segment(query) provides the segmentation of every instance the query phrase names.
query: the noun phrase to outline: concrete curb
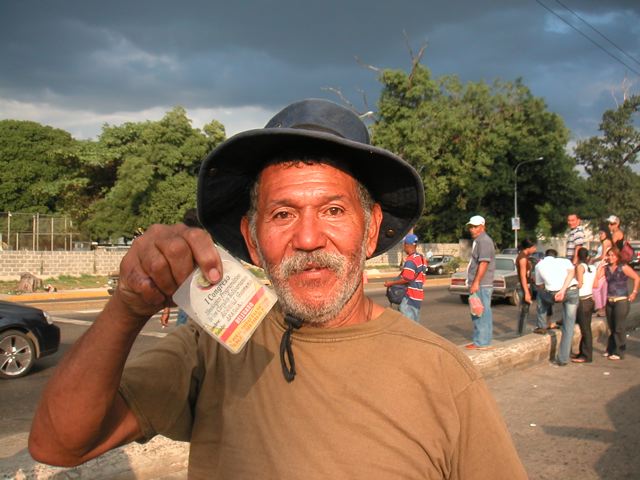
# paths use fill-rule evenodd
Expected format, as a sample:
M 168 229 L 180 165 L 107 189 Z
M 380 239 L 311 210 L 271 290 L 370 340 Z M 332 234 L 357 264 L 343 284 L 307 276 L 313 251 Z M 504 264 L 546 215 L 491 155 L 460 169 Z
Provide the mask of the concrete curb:
M 0 295 L 0 299 L 6 301 L 23 303 L 28 302 L 33 302 L 53 300 L 69 300 L 91 298 L 99 298 L 103 297 L 108 298 L 109 294 L 106 288 L 96 288 L 94 289 L 85 289 L 69 290 L 54 292 L 42 292 L 26 293 L 18 295 Z
M 546 335 L 530 334 L 508 340 L 498 343 L 494 342 L 495 347 L 489 350 L 475 351 L 465 350 L 471 361 L 486 379 L 505 373 L 508 369 L 522 369 L 543 361 L 551 361 L 555 358 L 557 349 L 562 337 L 562 332 L 558 330 L 552 330 Z M 608 328 L 605 320 L 598 319 L 592 321 L 592 331 L 594 343 L 608 335 Z M 631 311 L 626 328 L 637 328 L 640 324 L 640 313 Z M 572 344 L 575 352 L 580 339 L 579 327 L 575 326 Z

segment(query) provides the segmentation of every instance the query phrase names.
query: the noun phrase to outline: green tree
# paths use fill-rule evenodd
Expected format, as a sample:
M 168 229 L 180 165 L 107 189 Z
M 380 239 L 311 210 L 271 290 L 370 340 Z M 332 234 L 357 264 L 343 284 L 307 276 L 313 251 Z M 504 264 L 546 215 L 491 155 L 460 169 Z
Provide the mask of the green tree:
M 7 211 L 50 213 L 68 213 L 73 210 L 74 206 L 83 195 L 84 189 L 89 181 L 84 172 L 78 142 L 67 132 L 30 121 L 2 120 L 0 124 L 0 210 Z
M 105 125 L 96 148 L 97 155 L 95 165 L 98 170 L 104 172 L 99 188 L 103 191 L 103 197 L 92 205 L 90 215 L 86 225 L 97 238 L 105 240 L 120 237 L 130 238 L 137 227 L 147 228 L 151 223 L 171 223 L 180 221 L 185 211 L 195 205 L 196 182 L 199 165 L 206 154 L 225 138 L 224 126 L 215 120 L 200 129 L 193 128 L 184 108 L 176 106 L 157 122 L 126 123 L 120 126 Z
M 383 86 L 378 105 L 378 118 L 371 130 L 374 143 L 397 153 L 416 168 L 423 179 L 425 187 L 425 210 L 415 229 L 429 241 L 455 241 L 464 234 L 465 223 L 471 214 L 481 213 L 487 218 L 489 231 L 497 243 L 503 246 L 514 242 L 510 219 L 513 215 L 514 169 L 521 162 L 543 156 L 544 162 L 532 163 L 518 170 L 518 209 L 524 229 L 521 235 L 534 233 L 539 220 L 538 206 L 548 202 L 561 208 L 577 201 L 578 180 L 574 161 L 564 153 L 569 133 L 559 116 L 548 111 L 543 101 L 534 97 L 522 81 L 508 82 L 497 81 L 490 85 L 483 82 L 462 84 L 456 76 L 432 77 L 430 71 L 417 61 L 410 72 L 384 69 L 379 78 Z M 564 213 L 551 217 L 551 225 L 558 230 L 566 227 L 558 220 L 563 218 Z
M 640 117 L 640 95 L 629 96 L 618 108 L 605 111 L 599 129 L 603 134 L 577 143 L 575 150 L 576 163 L 583 166 L 587 176 L 586 187 L 594 217 L 601 218 L 613 213 L 619 216 L 624 224 L 637 230 L 640 226 L 640 176 L 631 168 L 639 161 L 640 143 L 640 132 L 635 123 Z

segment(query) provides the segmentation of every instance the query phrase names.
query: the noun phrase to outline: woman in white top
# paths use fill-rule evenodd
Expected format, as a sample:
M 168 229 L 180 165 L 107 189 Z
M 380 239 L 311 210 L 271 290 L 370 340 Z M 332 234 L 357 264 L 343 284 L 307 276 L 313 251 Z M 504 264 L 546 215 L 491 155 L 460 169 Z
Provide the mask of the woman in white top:
M 587 249 L 581 248 L 578 252 L 578 263 L 575 268 L 579 291 L 579 303 L 576 315 L 576 321 L 580 327 L 581 337 L 579 347 L 579 352 L 576 356 L 572 354 L 572 362 L 579 363 L 588 363 L 592 362 L 592 340 L 591 319 L 594 309 L 593 291 L 596 274 L 596 268 L 589 264 L 589 254 Z

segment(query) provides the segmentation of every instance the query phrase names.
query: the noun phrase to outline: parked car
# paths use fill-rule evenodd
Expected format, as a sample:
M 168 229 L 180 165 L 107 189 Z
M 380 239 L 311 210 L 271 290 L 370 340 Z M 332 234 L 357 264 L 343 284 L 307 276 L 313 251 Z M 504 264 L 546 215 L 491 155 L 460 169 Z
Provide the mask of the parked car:
M 58 350 L 60 341 L 60 330 L 52 321 L 50 315 L 40 309 L 13 302 L 0 301 L 0 378 L 12 379 L 22 377 L 30 371 L 37 359 L 54 353 Z
M 630 242 L 630 244 L 633 249 L 633 254 L 632 259 L 629 263 L 630 266 L 635 269 L 639 269 L 640 267 L 640 242 Z
M 492 298 L 507 299 L 511 305 L 518 305 L 520 302 L 520 296 L 517 289 L 518 283 L 515 260 L 517 255 L 507 254 L 497 254 L 495 258 L 496 266 L 494 277 Z M 469 289 L 466 283 L 466 272 L 457 272 L 452 275 L 450 282 L 449 291 L 452 294 L 459 295 L 462 302 L 468 303 Z
M 519 252 L 517 248 L 504 248 L 506 249 L 502 249 L 500 253 L 503 254 L 518 255 Z
M 427 269 L 427 273 L 442 275 L 446 271 L 448 264 L 455 258 L 451 255 L 433 255 L 428 261 Z
M 119 278 L 119 272 L 114 272 L 109 275 L 109 277 L 107 283 L 108 286 L 107 290 L 109 295 L 113 294 L 118 284 Z

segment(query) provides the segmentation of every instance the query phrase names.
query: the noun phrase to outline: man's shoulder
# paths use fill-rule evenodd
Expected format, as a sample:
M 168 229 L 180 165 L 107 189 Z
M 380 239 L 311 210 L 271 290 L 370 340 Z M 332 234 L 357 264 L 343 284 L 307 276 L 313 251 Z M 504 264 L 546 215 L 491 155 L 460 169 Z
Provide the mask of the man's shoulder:
M 393 343 L 398 352 L 404 352 L 404 357 L 408 351 L 414 352 L 426 359 L 424 363 L 432 365 L 437 364 L 443 367 L 448 371 L 457 373 L 459 380 L 464 383 L 476 380 L 481 377 L 478 371 L 473 365 L 466 354 L 458 347 L 439 335 L 407 318 L 395 310 L 387 309 L 383 315 L 389 320 L 391 315 L 397 320 L 385 328 L 385 335 L 390 335 L 398 338 Z

